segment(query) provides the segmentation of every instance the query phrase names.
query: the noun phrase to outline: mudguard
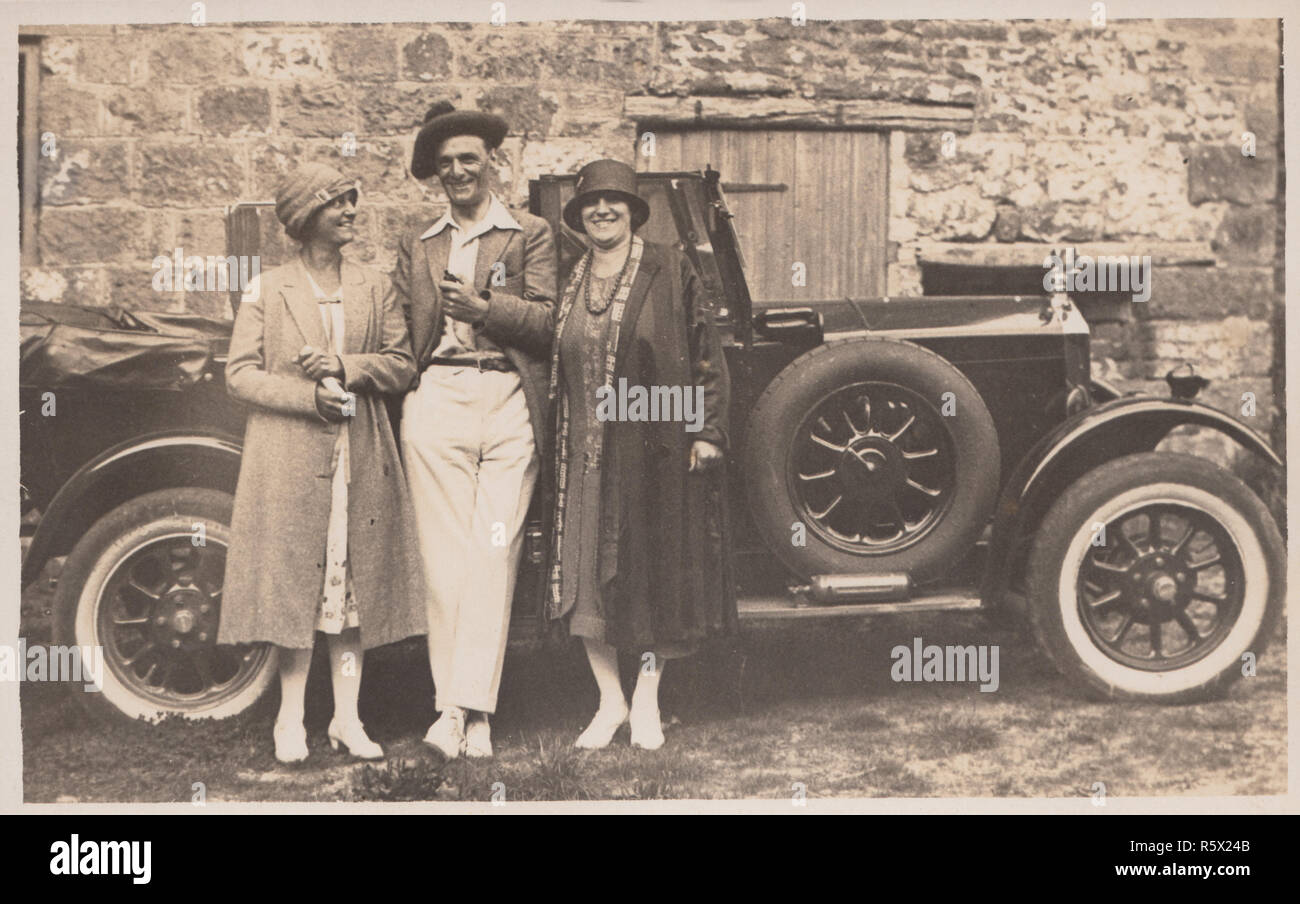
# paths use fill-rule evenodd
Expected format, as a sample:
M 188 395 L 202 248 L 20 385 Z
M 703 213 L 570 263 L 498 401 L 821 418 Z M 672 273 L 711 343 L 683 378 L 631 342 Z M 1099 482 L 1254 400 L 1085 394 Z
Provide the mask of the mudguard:
M 996 509 L 981 591 L 984 606 L 997 608 L 1027 549 L 1038 523 L 1059 494 L 1084 473 L 1107 461 L 1136 452 L 1153 450 L 1176 426 L 1195 425 L 1220 431 L 1279 469 L 1284 463 L 1259 433 L 1231 416 L 1199 402 L 1131 394 L 1084 410 L 1041 439 L 1019 463 L 1003 487 Z
M 165 431 L 131 439 L 108 449 L 81 467 L 65 482 L 44 511 L 23 562 L 22 583 L 24 587 L 37 578 L 49 557 L 67 553 L 84 532 L 103 514 L 135 495 L 170 486 L 198 486 L 234 492 L 242 447 L 234 437 L 185 431 Z

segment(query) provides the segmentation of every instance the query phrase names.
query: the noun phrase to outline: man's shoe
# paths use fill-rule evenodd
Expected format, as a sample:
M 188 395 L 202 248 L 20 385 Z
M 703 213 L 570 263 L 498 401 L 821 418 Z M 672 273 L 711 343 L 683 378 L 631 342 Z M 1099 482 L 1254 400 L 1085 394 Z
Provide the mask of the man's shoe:
M 490 736 L 490 726 L 488 714 L 484 713 L 474 713 L 467 723 L 465 739 L 465 755 L 474 758 L 482 758 L 491 757 L 493 753 Z
M 438 750 L 449 760 L 457 758 L 465 749 L 465 712 L 458 707 L 449 706 L 438 720 L 431 726 L 423 740 L 427 744 Z

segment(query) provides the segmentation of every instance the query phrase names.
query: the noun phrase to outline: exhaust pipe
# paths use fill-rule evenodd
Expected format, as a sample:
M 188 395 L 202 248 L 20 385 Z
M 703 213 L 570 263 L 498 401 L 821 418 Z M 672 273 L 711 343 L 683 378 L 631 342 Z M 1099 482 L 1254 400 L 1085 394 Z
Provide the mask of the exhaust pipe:
M 799 600 L 820 605 L 831 605 L 848 603 L 905 601 L 911 597 L 910 576 L 906 573 L 870 573 L 857 574 L 813 575 L 808 584 L 792 586 L 790 590 Z

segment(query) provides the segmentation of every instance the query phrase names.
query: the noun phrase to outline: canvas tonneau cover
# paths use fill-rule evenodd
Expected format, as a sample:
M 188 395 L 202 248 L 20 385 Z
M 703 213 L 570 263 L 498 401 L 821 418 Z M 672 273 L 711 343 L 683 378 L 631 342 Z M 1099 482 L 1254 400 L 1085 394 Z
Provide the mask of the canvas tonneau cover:
M 127 389 L 182 389 L 200 380 L 214 355 L 225 354 L 233 322 L 189 314 L 138 311 L 39 302 L 23 304 L 20 309 L 20 386 L 46 388 L 74 385 L 87 385 Z

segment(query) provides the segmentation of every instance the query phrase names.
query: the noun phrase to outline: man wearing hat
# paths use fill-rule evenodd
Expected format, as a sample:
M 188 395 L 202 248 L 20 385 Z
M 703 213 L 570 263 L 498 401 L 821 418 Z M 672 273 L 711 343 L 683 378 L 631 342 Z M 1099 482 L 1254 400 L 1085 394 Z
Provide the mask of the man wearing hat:
M 459 111 L 443 101 L 431 107 L 416 140 L 410 172 L 419 179 L 437 176 L 450 202 L 447 211 L 425 230 L 402 237 L 393 282 L 406 311 L 418 373 L 403 403 L 401 443 L 428 583 L 429 651 L 439 717 L 424 739 L 447 755 L 491 756 L 489 716 L 495 709 L 526 515 L 544 451 L 550 352 L 554 333 L 555 251 L 550 227 L 543 219 L 507 209 L 488 184 L 496 151 L 509 128 L 499 116 L 473 111 Z

